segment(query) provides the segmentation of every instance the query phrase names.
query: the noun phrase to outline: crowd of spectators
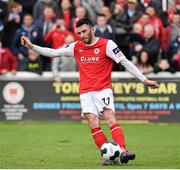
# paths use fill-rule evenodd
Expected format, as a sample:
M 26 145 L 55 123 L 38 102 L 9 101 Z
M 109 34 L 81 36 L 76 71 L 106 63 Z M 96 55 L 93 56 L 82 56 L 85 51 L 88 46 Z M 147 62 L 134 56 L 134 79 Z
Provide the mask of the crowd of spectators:
M 64 57 L 53 59 L 41 56 L 31 50 L 28 50 L 20 44 L 20 37 L 24 35 L 28 36 L 33 43 L 43 46 L 54 48 L 59 48 L 74 41 L 79 39 L 75 29 L 76 22 L 80 19 L 88 16 L 95 25 L 95 35 L 97 36 L 114 40 L 128 59 L 132 61 L 143 73 L 166 71 L 173 72 L 180 71 L 180 0 L 94 0 L 0 0 L 0 75 L 10 71 L 14 74 L 18 71 L 30 71 L 41 75 L 43 71 L 52 71 L 56 80 L 61 79 L 57 76 L 58 71 L 77 71 L 77 68 L 74 59 L 68 59 Z M 124 68 L 119 64 L 114 64 L 113 71 L 124 71 Z

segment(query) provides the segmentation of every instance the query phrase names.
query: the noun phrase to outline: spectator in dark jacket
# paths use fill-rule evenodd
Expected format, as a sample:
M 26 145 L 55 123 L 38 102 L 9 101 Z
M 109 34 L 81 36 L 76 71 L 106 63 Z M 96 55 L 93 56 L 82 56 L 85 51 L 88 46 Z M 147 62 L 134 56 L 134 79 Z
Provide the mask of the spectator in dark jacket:
M 19 3 L 15 2 L 13 2 L 10 7 L 10 11 L 7 18 L 7 22 L 5 26 L 3 35 L 2 40 L 3 45 L 9 48 L 11 47 L 12 43 L 13 37 L 21 25 L 22 19 L 22 7 Z
M 124 6 L 125 12 L 125 13 L 127 16 L 127 22 L 129 31 L 131 31 L 133 27 L 134 23 L 138 22 L 137 21 L 140 17 L 142 13 L 143 12 L 138 9 L 138 4 L 137 0 L 128 0 L 128 2 L 127 6 Z
M 150 57 L 150 64 L 153 65 L 157 63 L 158 59 L 158 57 L 160 49 L 160 42 L 154 37 L 155 33 L 154 29 L 152 25 L 146 25 L 145 28 L 145 32 L 144 36 L 145 38 L 145 42 L 143 46 L 143 48 L 147 50 L 148 53 L 149 51 Z
M 149 59 L 151 65 L 153 66 L 157 63 L 158 59 L 158 57 L 160 49 L 160 43 L 154 36 L 155 32 L 153 26 L 149 24 L 147 26 L 146 24 L 144 31 L 145 31 L 144 34 L 144 42 L 143 44 L 139 44 L 134 48 L 136 48 L 136 52 L 140 52 L 143 48 L 145 50 L 149 53 L 150 59 L 150 61 Z
M 108 39 L 115 40 L 115 35 L 113 31 L 112 32 L 112 28 L 108 23 L 107 25 L 107 20 L 104 14 L 98 14 L 97 17 L 97 24 L 95 26 L 95 36 L 104 38 Z
M 16 2 L 20 3 L 22 5 L 23 9 L 23 10 L 25 13 L 29 13 L 32 14 L 33 13 L 33 9 L 34 5 L 35 4 L 37 0 L 16 0 Z
M 24 47 L 19 44 L 21 36 L 25 35 L 29 37 L 30 38 L 32 42 L 39 44 L 40 39 L 40 35 L 37 29 L 33 24 L 33 20 L 32 15 L 28 14 L 26 14 L 23 18 L 23 23 L 20 29 L 19 28 L 13 38 L 12 47 L 13 52 L 17 57 L 19 61 L 19 70 L 23 71 L 25 68 L 25 64 L 27 60 L 28 53 L 27 48 Z
M 3 22 L 5 22 L 6 17 L 8 14 L 8 3 L 1 0 L 0 1 L 0 20 Z
M 138 56 L 139 56 L 139 53 L 142 49 L 142 47 L 144 43 L 144 39 L 141 34 L 142 30 L 142 26 L 138 23 L 134 24 L 132 32 L 129 35 L 129 54 L 128 59 L 132 61 L 135 65 L 136 64 Z

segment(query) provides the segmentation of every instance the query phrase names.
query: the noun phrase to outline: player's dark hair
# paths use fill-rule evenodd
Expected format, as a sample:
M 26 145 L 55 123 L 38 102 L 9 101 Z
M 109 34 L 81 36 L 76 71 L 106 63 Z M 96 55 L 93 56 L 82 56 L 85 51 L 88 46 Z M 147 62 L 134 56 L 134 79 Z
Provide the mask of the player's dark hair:
M 93 26 L 92 22 L 87 18 L 82 18 L 84 19 L 80 19 L 76 24 L 76 28 L 81 26 L 85 24 L 91 26 Z
M 99 13 L 98 12 L 97 17 L 106 17 L 105 14 L 101 13 Z

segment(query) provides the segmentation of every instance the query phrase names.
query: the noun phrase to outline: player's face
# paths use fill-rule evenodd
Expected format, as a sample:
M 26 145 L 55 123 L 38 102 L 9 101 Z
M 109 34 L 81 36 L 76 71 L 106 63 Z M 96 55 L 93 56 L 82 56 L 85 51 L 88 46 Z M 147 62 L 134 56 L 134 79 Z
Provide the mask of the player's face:
M 92 42 L 93 32 L 92 27 L 88 25 L 85 24 L 77 28 L 76 29 L 76 30 L 79 36 L 84 42 L 86 44 L 90 44 Z

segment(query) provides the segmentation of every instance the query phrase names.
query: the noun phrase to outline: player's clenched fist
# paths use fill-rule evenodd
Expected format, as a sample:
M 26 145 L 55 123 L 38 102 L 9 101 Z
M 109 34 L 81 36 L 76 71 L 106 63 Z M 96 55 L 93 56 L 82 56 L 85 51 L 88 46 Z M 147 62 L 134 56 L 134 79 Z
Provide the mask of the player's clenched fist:
M 144 81 L 144 84 L 148 86 L 152 89 L 160 88 L 159 87 L 159 85 L 156 81 L 147 79 Z
M 22 36 L 21 39 L 21 44 L 28 48 L 32 49 L 33 47 L 33 45 L 28 37 L 24 36 Z

